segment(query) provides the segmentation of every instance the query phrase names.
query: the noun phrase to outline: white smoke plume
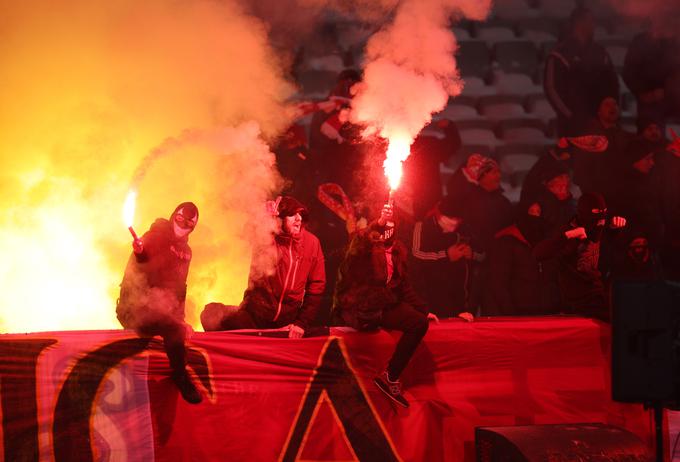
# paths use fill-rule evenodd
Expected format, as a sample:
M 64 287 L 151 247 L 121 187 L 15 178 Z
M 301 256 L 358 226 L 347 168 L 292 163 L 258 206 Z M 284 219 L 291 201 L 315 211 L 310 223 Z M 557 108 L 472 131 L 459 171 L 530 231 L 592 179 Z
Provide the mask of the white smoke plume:
M 456 40 L 449 27 L 450 17 L 465 17 L 482 20 L 490 10 L 490 0 L 404 0 L 397 7 L 393 22 L 371 37 L 367 46 L 364 79 L 353 102 L 352 121 L 369 126 L 369 133 L 376 133 L 387 139 L 406 139 L 410 144 L 423 127 L 431 120 L 432 114 L 441 110 L 446 106 L 449 96 L 456 96 L 461 92 L 463 84 L 457 71 L 455 58 Z

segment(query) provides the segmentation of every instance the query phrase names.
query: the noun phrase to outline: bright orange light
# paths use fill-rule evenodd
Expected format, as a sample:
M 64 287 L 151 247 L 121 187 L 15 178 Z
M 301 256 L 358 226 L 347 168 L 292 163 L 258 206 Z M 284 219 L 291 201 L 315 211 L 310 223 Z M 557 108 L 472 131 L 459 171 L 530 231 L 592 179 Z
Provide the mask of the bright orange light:
M 135 212 L 137 192 L 134 190 L 130 190 L 128 194 L 124 203 L 123 210 L 123 220 L 126 227 L 130 227 L 133 225 Z
M 411 140 L 406 136 L 396 136 L 391 138 L 387 141 L 389 142 L 385 160 L 383 165 L 385 174 L 387 178 L 391 190 L 393 191 L 397 189 L 400 183 L 403 171 L 403 163 L 410 154 L 410 150 Z

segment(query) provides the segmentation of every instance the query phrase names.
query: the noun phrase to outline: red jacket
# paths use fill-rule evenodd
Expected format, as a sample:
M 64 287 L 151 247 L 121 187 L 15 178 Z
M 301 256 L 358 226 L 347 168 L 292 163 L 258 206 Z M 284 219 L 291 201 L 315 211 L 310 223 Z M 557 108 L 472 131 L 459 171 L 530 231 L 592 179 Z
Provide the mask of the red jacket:
M 273 275 L 254 278 L 252 271 L 249 279 L 249 283 L 241 306 L 253 316 L 256 322 L 272 322 L 280 326 L 292 323 L 305 329 L 314 321 L 319 308 L 326 281 L 325 275 L 324 258 L 319 241 L 315 236 L 303 228 L 298 238 L 294 239 L 282 233 L 276 236 L 277 263 L 276 271 Z

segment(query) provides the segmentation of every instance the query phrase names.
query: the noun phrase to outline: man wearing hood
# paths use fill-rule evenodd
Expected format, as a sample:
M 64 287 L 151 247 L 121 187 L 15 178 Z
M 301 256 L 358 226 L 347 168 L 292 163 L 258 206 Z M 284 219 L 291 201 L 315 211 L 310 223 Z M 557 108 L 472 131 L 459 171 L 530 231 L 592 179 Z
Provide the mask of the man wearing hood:
M 212 303 L 206 306 L 201 316 L 201 321 L 205 330 L 268 329 L 287 327 L 289 338 L 301 338 L 313 323 L 317 315 L 326 283 L 323 253 L 318 238 L 304 228 L 308 213 L 304 205 L 291 196 L 285 196 L 272 208 L 281 222 L 280 230 L 274 237 L 277 255 L 275 272 L 270 275 L 263 275 L 251 268 L 248 284 L 242 303 L 237 309 L 220 303 Z
M 579 198 L 576 215 L 572 221 L 558 230 L 556 234 L 538 243 L 534 249 L 534 255 L 539 262 L 557 257 L 559 264 L 559 283 L 563 306 L 573 313 L 596 318 L 609 321 L 609 304 L 599 267 L 601 242 L 606 226 L 615 229 L 622 228 L 627 223 L 623 217 L 614 216 L 607 224 L 607 210 L 605 200 L 600 193 L 585 193 Z
M 177 206 L 169 220 L 158 218 L 144 235 L 133 242 L 133 252 L 128 261 L 121 286 L 120 296 L 116 307 L 117 317 L 122 326 L 127 329 L 133 329 L 141 336 L 147 337 L 158 335 L 162 336 L 172 372 L 171 377 L 178 387 L 184 399 L 189 403 L 196 404 L 202 400 L 201 396 L 193 384 L 186 370 L 186 360 L 185 341 L 190 328 L 184 321 L 188 271 L 192 256 L 192 251 L 188 243 L 188 238 L 198 222 L 198 209 L 192 202 L 185 202 Z
M 408 252 L 404 244 L 396 239 L 392 207 L 388 204 L 382 210 L 380 218 L 355 234 L 340 267 L 334 296 L 333 317 L 336 324 L 346 325 L 361 331 L 370 331 L 380 328 L 393 329 L 403 332 L 385 369 L 374 381 L 377 387 L 397 404 L 406 407 L 410 405 L 403 395 L 399 378 L 428 330 L 428 319 L 438 320 L 436 316 L 428 313 L 427 305 L 415 292 L 409 280 L 406 265 Z

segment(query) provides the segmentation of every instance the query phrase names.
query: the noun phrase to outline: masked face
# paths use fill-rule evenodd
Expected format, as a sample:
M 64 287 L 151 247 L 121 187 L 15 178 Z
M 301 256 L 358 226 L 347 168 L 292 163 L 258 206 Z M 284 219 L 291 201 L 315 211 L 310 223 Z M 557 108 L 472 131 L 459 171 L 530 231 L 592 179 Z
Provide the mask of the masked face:
M 299 235 L 301 231 L 302 222 L 302 218 L 300 212 L 296 212 L 294 215 L 283 217 L 282 222 L 282 228 L 285 233 L 295 237 Z
M 177 238 L 183 238 L 193 231 L 197 223 L 197 217 L 189 218 L 185 215 L 184 209 L 180 209 L 180 210 L 176 212 L 173 218 L 173 229 L 174 233 Z
M 596 243 L 600 240 L 605 227 L 607 210 L 604 199 L 600 194 L 594 193 L 586 193 L 579 199 L 577 211 L 577 220 L 580 226 L 584 227 L 589 240 Z
M 637 237 L 630 242 L 627 253 L 631 260 L 637 264 L 641 265 L 647 263 L 649 259 L 649 248 L 647 239 L 643 237 Z

